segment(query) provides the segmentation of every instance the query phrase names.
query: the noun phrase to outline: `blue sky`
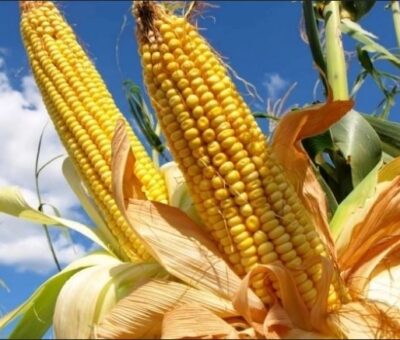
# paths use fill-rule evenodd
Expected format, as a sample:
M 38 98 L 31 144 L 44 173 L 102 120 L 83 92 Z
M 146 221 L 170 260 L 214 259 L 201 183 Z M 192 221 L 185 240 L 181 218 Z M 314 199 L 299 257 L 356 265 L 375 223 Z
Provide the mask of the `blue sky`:
M 223 56 L 228 57 L 228 62 L 239 75 L 256 86 L 261 97 L 278 99 L 293 82 L 298 83 L 285 107 L 297 104 L 302 105 L 314 101 L 313 88 L 317 78 L 307 44 L 301 40 L 299 32 L 301 13 L 301 3 L 288 1 L 221 1 L 215 3 L 220 7 L 209 9 L 198 21 L 209 41 Z M 0 141 L 2 148 L 0 159 L 0 185 L 15 185 L 25 188 L 24 192 L 34 203 L 33 187 L 33 170 L 36 144 L 47 116 L 31 77 L 29 67 L 20 37 L 18 24 L 19 16 L 18 3 L 14 1 L 0 1 Z M 72 24 L 108 85 L 118 105 L 124 113 L 128 112 L 121 85 L 122 81 L 128 77 L 141 85 L 141 71 L 133 29 L 135 24 L 129 12 L 130 1 L 61 1 L 60 5 L 68 21 Z M 0 288 L 0 315 L 19 304 L 42 282 L 55 271 L 41 229 L 0 215 L 0 278 L 6 282 L 11 291 Z M 61 162 L 56 162 L 46 170 L 46 175 L 41 182 L 45 199 L 59 207 L 65 216 L 85 221 L 85 217 L 77 207 L 77 201 L 65 183 L 60 168 Z M 376 8 L 361 23 L 363 27 L 377 35 L 381 44 L 392 48 L 396 44 L 390 12 L 384 9 L 386 2 L 377 2 Z M 64 265 L 90 248 L 90 244 L 73 234 L 74 248 L 61 234 L 55 233 L 56 249 Z M 372 82 L 367 82 L 357 97 L 356 108 L 363 112 L 374 110 L 382 97 Z M 46 131 L 43 153 L 43 161 L 63 152 L 50 125 Z M 116 62 L 116 43 L 123 23 L 126 16 L 126 25 L 120 36 L 119 47 L 120 71 Z M 350 83 L 358 72 L 357 60 L 350 62 Z M 267 104 L 249 100 L 255 110 L 260 111 Z M 354 47 L 354 43 L 346 37 L 344 46 L 350 50 Z M 398 121 L 400 116 L 396 105 L 397 114 L 392 113 L 391 118 Z M 395 73 L 395 69 L 381 64 L 385 68 Z

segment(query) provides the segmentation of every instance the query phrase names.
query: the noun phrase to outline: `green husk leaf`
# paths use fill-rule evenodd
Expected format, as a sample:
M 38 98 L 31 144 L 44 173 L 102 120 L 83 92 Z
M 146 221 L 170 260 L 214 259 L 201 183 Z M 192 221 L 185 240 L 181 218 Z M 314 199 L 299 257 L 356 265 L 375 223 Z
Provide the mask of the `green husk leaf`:
M 378 171 L 381 166 L 381 160 L 366 177 L 362 181 L 346 198 L 338 207 L 335 214 L 330 223 L 330 228 L 332 232 L 335 240 L 338 237 L 341 231 L 345 221 L 360 207 L 364 205 L 367 199 L 371 197 L 375 191 L 376 185 L 378 181 Z

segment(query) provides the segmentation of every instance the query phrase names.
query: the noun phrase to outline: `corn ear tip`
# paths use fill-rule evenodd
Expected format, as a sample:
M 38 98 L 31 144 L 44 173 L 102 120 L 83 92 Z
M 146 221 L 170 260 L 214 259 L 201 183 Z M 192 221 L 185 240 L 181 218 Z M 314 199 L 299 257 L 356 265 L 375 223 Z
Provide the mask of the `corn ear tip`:
M 47 1 L 33 0 L 21 0 L 20 2 L 19 0 L 19 5 L 21 12 L 27 12 L 32 9 L 35 8 L 39 7 L 45 4 L 46 2 Z
M 159 16 L 160 6 L 153 1 L 143 0 L 145 1 L 133 1 L 133 5 L 132 10 L 134 16 L 135 16 L 137 23 L 137 34 L 141 40 L 149 40 L 149 33 L 152 32 L 156 34 L 157 32 L 156 28 L 154 24 L 155 19 Z

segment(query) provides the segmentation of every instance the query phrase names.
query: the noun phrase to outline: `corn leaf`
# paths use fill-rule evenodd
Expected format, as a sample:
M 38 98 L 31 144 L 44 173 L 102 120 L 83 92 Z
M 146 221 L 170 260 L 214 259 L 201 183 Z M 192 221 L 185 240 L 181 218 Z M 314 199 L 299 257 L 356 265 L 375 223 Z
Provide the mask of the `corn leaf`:
M 327 132 L 308 138 L 303 140 L 302 142 L 304 147 L 307 151 L 310 156 L 313 160 L 317 161 L 317 157 L 319 156 L 327 150 L 333 149 L 334 147 L 331 136 L 330 135 L 328 131 Z
M 374 130 L 362 116 L 357 112 L 352 110 L 331 128 L 331 133 L 333 142 L 339 149 L 351 169 L 352 184 L 355 188 L 363 179 L 378 163 L 381 159 L 382 155 L 381 144 L 378 136 Z
M 162 321 L 165 313 L 185 304 L 201 306 L 211 311 L 220 317 L 226 317 L 237 316 L 237 312 L 234 309 L 230 301 L 223 298 L 208 291 L 200 290 L 181 283 L 166 280 L 154 279 L 136 288 L 126 297 L 121 300 L 113 309 L 100 323 L 95 329 L 94 335 L 98 338 L 108 338 L 119 339 L 155 338 L 160 337 L 161 333 Z
M 87 226 L 77 222 L 44 213 L 34 209 L 27 203 L 18 189 L 14 187 L 4 187 L 0 189 L 0 212 L 20 218 L 36 224 L 42 224 L 58 226 L 76 231 L 86 237 L 100 246 L 104 249 L 112 253 L 111 249 L 108 246 L 99 231 L 95 229 L 92 229 Z
M 158 275 L 167 275 L 157 263 L 143 263 L 137 264 L 121 263 L 101 264 L 82 270 L 69 279 L 62 289 L 57 300 L 54 316 L 54 329 L 56 337 L 62 339 L 85 339 L 90 338 L 93 330 L 93 326 L 99 322 L 116 304 L 119 300 L 125 296 L 136 286 L 141 284 L 147 280 Z
M 164 155 L 165 147 L 163 143 L 156 132 L 153 126 L 154 124 L 153 122 L 154 120 L 143 100 L 141 95 L 140 88 L 130 80 L 124 80 L 123 85 L 125 90 L 125 94 L 128 102 L 131 113 L 135 120 L 139 129 L 146 138 L 151 147 L 156 150 L 162 155 Z
M 363 45 L 363 49 L 369 52 L 378 53 L 384 58 L 388 60 L 398 67 L 400 67 L 400 59 L 374 40 L 376 37 L 372 34 L 364 29 L 358 24 L 348 19 L 342 19 L 341 24 L 341 31 L 344 33 L 349 35 Z
M 383 143 L 383 147 L 391 156 L 395 157 L 400 156 L 400 124 L 396 122 L 386 120 L 376 117 L 369 115 L 362 115 L 374 129 Z
M 15 326 L 8 337 L 14 339 L 26 339 L 41 338 L 47 331 L 51 325 L 55 306 L 58 295 L 65 282 L 78 272 L 83 269 L 100 263 L 115 262 L 116 259 L 103 251 L 97 251 L 93 253 L 75 261 L 70 265 L 49 279 L 44 283 L 23 303 L 18 307 L 0 319 L 0 329 L 4 329 L 11 321 L 18 320 Z
M 398 77 L 389 74 L 385 72 L 380 71 L 374 66 L 373 59 L 369 56 L 368 52 L 363 49 L 359 46 L 357 46 L 357 56 L 360 62 L 364 69 L 357 78 L 356 83 L 353 88 L 352 93 L 354 94 L 360 88 L 366 77 L 369 74 L 372 78 L 384 96 L 386 98 L 378 105 L 382 107 L 382 112 L 380 113 L 380 117 L 387 119 L 391 109 L 394 105 L 395 97 L 398 92 Z M 384 78 L 391 79 L 394 83 L 391 89 L 387 86 L 387 83 Z

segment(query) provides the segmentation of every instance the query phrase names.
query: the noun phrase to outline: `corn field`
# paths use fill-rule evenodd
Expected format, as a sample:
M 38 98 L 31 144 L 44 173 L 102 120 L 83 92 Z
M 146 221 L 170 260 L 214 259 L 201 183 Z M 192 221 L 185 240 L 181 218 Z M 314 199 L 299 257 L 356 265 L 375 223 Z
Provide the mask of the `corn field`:
M 41 106 L 40 119 L 45 118 L 63 153 L 43 162 L 40 156 L 50 147 L 44 142 L 46 126 L 42 128 L 6 126 L 4 141 L 25 139 L 27 150 L 38 141 L 31 164 L 15 163 L 15 170 L 6 164 L 5 186 L 0 172 L 0 220 L 36 225 L 45 241 L 45 251 L 52 266 L 47 279 L 31 287 L 30 296 L 19 299 L 18 287 L 7 284 L 8 274 L 0 274 L 0 283 L 17 302 L 0 314 L 0 337 L 80 339 L 203 338 L 233 339 L 400 338 L 400 126 L 396 103 L 400 82 L 400 1 L 365 0 L 273 2 L 161 1 L 91 2 L 23 0 L 0 4 L 7 12 L 18 13 L 19 37 L 33 92 L 22 90 L 24 97 L 37 93 L 37 104 L 21 103 L 25 115 Z M 78 213 L 67 216 L 57 205 L 67 206 L 62 199 L 47 200 L 48 192 L 57 187 L 54 178 L 61 179 L 76 201 Z M 60 254 L 60 240 L 69 240 L 72 249 L 76 238 L 90 244 L 65 260 Z M 18 186 L 12 174 L 22 167 L 34 172 L 33 190 Z M 384 17 L 377 27 L 392 37 L 393 45 L 388 46 L 363 24 Z M 12 82 L 2 86 L 5 58 L 0 45 L 0 117 L 3 92 L 11 98 Z M 112 34 L 115 50 L 104 51 L 103 65 L 92 51 Z M 241 49 L 247 59 L 240 62 L 225 54 L 221 46 Z M 280 74 L 304 68 L 303 78 L 286 80 Z M 247 79 L 246 71 L 264 81 L 264 91 Z M 280 5 L 290 10 L 285 17 L 273 18 Z M 262 21 L 262 9 L 275 25 L 273 29 Z M 7 250 L 0 251 L 0 268 L 5 268 Z M 291 63 L 273 62 L 280 51 Z M 89 32 L 95 39 L 85 42 L 79 32 Z M 73 22 L 69 13 L 79 14 L 83 22 Z M 21 251 L 28 253 L 36 251 L 33 242 Z M 126 9 L 118 14 L 118 23 L 111 14 L 118 8 Z M 106 83 L 112 69 L 113 87 Z M 302 95 L 291 101 L 300 85 Z M 270 28 L 250 35 L 259 26 Z M 0 224 L 0 229 L 10 232 L 10 226 Z M 133 60 L 123 57 L 128 48 Z M 279 37 L 291 32 L 292 40 Z M 134 65 L 141 71 L 131 76 Z M 245 16 L 253 11 L 255 20 Z

